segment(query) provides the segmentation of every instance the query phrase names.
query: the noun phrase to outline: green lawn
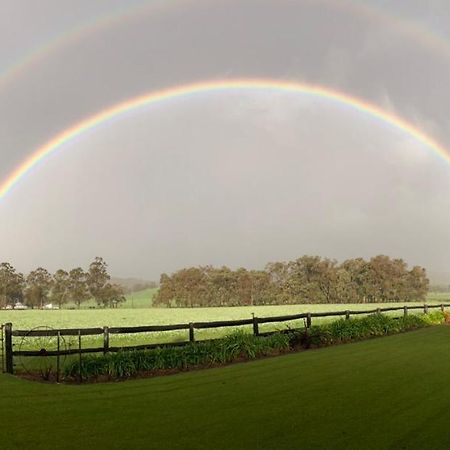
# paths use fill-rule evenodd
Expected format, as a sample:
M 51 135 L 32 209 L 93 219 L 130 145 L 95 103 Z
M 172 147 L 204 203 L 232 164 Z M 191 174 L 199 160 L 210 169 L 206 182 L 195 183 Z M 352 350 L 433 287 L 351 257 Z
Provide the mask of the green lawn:
M 118 383 L 79 386 L 51 385 L 22 381 L 6 375 L 0 375 L 1 406 L 0 411 L 0 440 L 2 449 L 124 449 L 369 449 L 450 449 L 450 434 L 446 431 L 450 420 L 450 357 L 450 326 L 438 326 L 404 334 L 226 367 L 159 378 Z

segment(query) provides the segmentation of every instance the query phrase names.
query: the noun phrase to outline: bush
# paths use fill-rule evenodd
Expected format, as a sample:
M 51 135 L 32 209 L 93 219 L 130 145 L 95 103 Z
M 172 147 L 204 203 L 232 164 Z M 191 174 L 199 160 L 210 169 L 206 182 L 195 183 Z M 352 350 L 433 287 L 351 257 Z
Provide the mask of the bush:
M 278 353 L 288 351 L 290 347 L 290 340 L 288 335 L 279 333 L 263 337 L 258 337 L 242 332 L 235 332 L 222 339 L 212 341 L 192 343 L 182 347 L 160 347 L 155 349 L 140 351 L 124 351 L 98 356 L 88 356 L 82 360 L 81 373 L 83 378 L 107 377 L 113 379 L 130 377 L 142 372 L 165 370 L 183 370 L 195 367 L 229 363 L 241 359 L 253 359 Z M 79 360 L 70 363 L 64 371 L 67 378 L 76 378 L 80 372 Z
M 305 348 L 314 347 L 318 347 L 340 343 L 364 339 L 374 336 L 382 336 L 425 327 L 430 325 L 444 323 L 445 319 L 444 313 L 440 312 L 420 315 L 409 315 L 398 318 L 380 314 L 376 314 L 360 318 L 348 319 L 350 320 L 340 319 L 331 323 L 312 327 L 308 330 L 292 336 L 291 343 L 293 346 L 300 345 Z

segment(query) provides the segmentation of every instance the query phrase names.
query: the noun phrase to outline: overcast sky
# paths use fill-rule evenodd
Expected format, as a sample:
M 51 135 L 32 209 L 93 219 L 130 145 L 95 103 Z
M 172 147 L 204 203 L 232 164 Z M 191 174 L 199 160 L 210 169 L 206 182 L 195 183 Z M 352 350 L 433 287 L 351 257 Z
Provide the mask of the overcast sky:
M 257 91 L 239 91 L 180 98 L 144 108 L 78 137 L 33 170 L 0 204 L 0 260 L 10 261 L 22 272 L 43 265 L 51 270 L 87 265 L 97 255 L 105 257 L 114 275 L 158 279 L 161 272 L 171 272 L 185 266 L 210 264 L 260 268 L 269 261 L 293 259 L 307 253 L 342 259 L 383 253 L 425 266 L 431 271 L 450 272 L 450 166 L 422 144 L 389 125 L 343 105 L 303 95 Z M 197 0 L 134 1 L 104 0 L 0 0 L 0 180 L 4 178 L 29 154 L 60 131 L 107 106 L 150 91 L 201 80 L 252 77 L 292 80 L 318 84 L 364 99 L 400 116 L 450 149 L 450 5 L 448 1 L 419 1 Z M 87 31 L 75 34 L 8 77 L 7 69 L 56 37 L 84 27 Z M 103 25 L 89 28 L 99 17 Z

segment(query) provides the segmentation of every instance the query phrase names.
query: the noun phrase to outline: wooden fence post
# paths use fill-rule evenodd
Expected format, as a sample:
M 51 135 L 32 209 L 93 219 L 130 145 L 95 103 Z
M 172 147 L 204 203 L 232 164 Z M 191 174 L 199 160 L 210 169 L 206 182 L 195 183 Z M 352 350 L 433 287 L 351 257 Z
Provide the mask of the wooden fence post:
M 12 331 L 12 323 L 7 323 L 4 328 L 5 350 L 5 361 L 6 373 L 11 374 L 13 374 L 14 371 L 13 366 L 13 354 Z
M 57 336 L 57 363 L 56 378 L 56 382 L 59 383 L 60 379 L 60 332 L 58 329 Z
M 259 334 L 259 327 L 258 318 L 253 315 L 253 334 L 256 336 L 260 335 Z
M 444 304 L 441 304 L 441 311 L 444 312 L 445 312 Z
M 82 346 L 81 333 L 81 329 L 79 329 L 78 334 L 78 338 L 79 356 L 79 382 L 82 383 Z
M 109 327 L 105 326 L 103 329 L 103 353 L 105 354 L 109 352 Z
M 404 308 L 404 316 L 407 316 L 408 314 L 408 306 L 405 305 Z
M 306 324 L 307 328 L 311 328 L 312 321 L 311 314 L 312 313 L 307 313 L 306 322 Z
M 189 324 L 189 341 L 191 342 L 195 342 L 194 327 L 192 322 L 190 323 Z
M 424 313 L 427 314 L 428 314 L 428 306 L 426 303 L 424 306 Z
M 4 339 L 4 326 L 2 323 L 1 327 L 0 331 L 1 331 L 0 337 L 1 341 L 1 372 L 4 373 L 5 373 L 5 358 Z
M 349 320 L 350 318 L 350 312 L 351 311 L 347 310 L 345 316 L 346 320 Z

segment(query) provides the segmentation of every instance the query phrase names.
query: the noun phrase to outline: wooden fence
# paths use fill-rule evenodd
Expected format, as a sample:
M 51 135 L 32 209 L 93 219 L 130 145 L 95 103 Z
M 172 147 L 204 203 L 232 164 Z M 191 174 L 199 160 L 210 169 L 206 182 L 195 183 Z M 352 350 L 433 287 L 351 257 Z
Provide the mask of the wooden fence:
M 351 310 L 309 313 L 302 313 L 291 315 L 268 317 L 253 317 L 248 319 L 206 322 L 194 322 L 181 324 L 128 327 L 114 327 L 90 328 L 14 330 L 11 323 L 3 324 L 1 330 L 2 370 L 12 375 L 14 371 L 14 357 L 58 357 L 58 365 L 60 356 L 69 355 L 80 355 L 90 353 L 101 353 L 116 352 L 124 350 L 135 350 L 171 346 L 183 346 L 195 341 L 195 330 L 246 326 L 251 325 L 253 329 L 253 334 L 257 336 L 271 333 L 260 333 L 259 324 L 278 323 L 303 319 L 307 328 L 311 327 L 313 318 L 319 318 L 340 316 L 348 319 L 352 316 L 387 312 L 400 311 L 406 316 L 410 310 L 422 310 L 426 314 L 430 309 L 439 308 L 444 311 L 450 304 L 425 305 L 389 307 L 366 310 Z M 110 335 L 147 333 L 172 331 L 188 330 L 189 340 L 181 342 L 173 342 L 114 347 L 110 345 Z M 36 337 L 57 337 L 57 350 L 42 349 L 38 350 L 14 350 L 13 337 L 31 338 Z M 102 347 L 82 348 L 81 344 L 83 336 L 102 336 L 103 343 Z M 78 348 L 60 349 L 60 339 L 64 336 L 78 336 Z

